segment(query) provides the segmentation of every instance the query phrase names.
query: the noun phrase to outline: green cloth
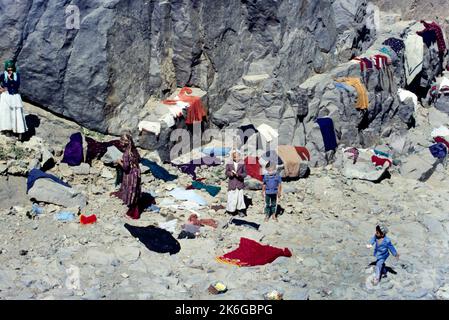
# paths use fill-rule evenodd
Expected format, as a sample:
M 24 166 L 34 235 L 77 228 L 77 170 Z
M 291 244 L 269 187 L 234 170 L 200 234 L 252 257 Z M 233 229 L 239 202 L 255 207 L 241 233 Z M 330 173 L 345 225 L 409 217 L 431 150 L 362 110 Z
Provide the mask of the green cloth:
M 205 184 L 197 181 L 193 181 L 192 183 L 192 187 L 195 189 L 205 189 L 210 195 L 214 197 L 220 192 L 221 188 L 216 186 L 208 185 Z
M 276 213 L 277 195 L 278 194 L 266 194 L 265 199 L 266 206 L 265 207 L 265 214 L 269 217 L 274 214 Z
M 6 72 L 8 68 L 12 68 L 15 73 L 16 69 L 15 64 L 13 61 L 9 60 L 7 60 L 7 62 L 6 60 L 4 64 L 5 70 Z

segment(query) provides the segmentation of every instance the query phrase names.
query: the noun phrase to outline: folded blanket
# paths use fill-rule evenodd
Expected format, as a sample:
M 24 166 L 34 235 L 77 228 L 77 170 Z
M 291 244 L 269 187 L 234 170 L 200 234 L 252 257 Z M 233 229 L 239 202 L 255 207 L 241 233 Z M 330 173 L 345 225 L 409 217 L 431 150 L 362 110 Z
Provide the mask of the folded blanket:
M 264 265 L 272 262 L 278 258 L 282 256 L 287 257 L 291 257 L 292 255 L 291 251 L 287 248 L 282 249 L 274 247 L 268 245 L 264 245 L 260 244 L 253 240 L 245 238 L 241 238 L 239 247 L 235 250 L 228 253 L 222 256 L 216 258 L 217 261 L 234 265 L 241 266 L 251 266 Z
M 278 153 L 284 164 L 284 176 L 287 177 L 291 177 L 293 178 L 298 177 L 300 166 L 301 159 L 298 154 L 296 150 L 293 146 L 283 145 L 279 145 L 278 148 Z
M 143 227 L 139 227 L 126 224 L 124 226 L 130 233 L 134 237 L 139 239 L 149 250 L 160 253 L 167 253 L 174 254 L 178 253 L 181 249 L 179 242 L 173 237 L 171 233 L 167 231 L 153 226 Z

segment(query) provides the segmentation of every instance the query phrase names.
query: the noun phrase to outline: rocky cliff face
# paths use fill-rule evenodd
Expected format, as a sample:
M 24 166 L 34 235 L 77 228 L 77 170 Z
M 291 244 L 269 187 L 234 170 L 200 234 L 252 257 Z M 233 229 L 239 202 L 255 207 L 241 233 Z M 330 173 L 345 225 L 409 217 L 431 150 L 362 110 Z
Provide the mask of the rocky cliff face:
M 181 0 L 165 1 L 122 0 L 99 0 L 87 1 L 0 0 L 0 26 L 5 36 L 0 37 L 0 59 L 15 58 L 22 73 L 24 98 L 74 120 L 90 129 L 116 134 L 124 128 L 135 129 L 139 111 L 151 95 L 162 98 L 183 85 L 198 87 L 208 92 L 209 105 L 215 125 L 222 126 L 258 115 L 260 121 L 270 121 L 290 129 L 293 125 L 297 104 L 296 97 L 291 91 L 311 75 L 324 72 L 367 47 L 374 36 L 366 28 L 366 16 L 367 0 L 351 0 L 251 1 L 245 0 L 221 1 L 208 0 L 202 1 Z M 80 11 L 80 28 L 70 30 L 65 27 L 69 15 L 65 11 L 68 5 L 77 5 Z M 253 86 L 259 86 L 261 90 L 253 90 Z

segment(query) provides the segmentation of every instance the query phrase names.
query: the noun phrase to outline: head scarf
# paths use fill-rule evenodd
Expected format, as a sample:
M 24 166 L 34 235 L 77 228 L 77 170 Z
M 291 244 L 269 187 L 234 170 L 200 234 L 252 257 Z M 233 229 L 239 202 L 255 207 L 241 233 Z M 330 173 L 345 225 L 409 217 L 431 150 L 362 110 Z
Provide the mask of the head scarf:
M 12 68 L 14 73 L 16 71 L 16 67 L 14 62 L 11 60 L 7 60 L 6 62 L 5 60 L 4 67 L 5 67 L 5 71 L 7 71 L 8 68 Z

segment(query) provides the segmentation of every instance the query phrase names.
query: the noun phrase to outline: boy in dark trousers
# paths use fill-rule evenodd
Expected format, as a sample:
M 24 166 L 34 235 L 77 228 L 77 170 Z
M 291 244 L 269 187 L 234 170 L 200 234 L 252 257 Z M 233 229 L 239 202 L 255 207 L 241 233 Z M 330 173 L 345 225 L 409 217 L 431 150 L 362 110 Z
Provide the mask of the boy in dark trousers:
M 282 186 L 281 185 L 282 180 L 279 174 L 277 173 L 275 164 L 267 163 L 267 169 L 268 173 L 263 177 L 263 186 L 262 190 L 266 205 L 265 208 L 265 212 L 266 216 L 265 221 L 266 223 L 272 215 L 275 221 L 277 221 L 276 212 L 277 199 L 281 197 Z

